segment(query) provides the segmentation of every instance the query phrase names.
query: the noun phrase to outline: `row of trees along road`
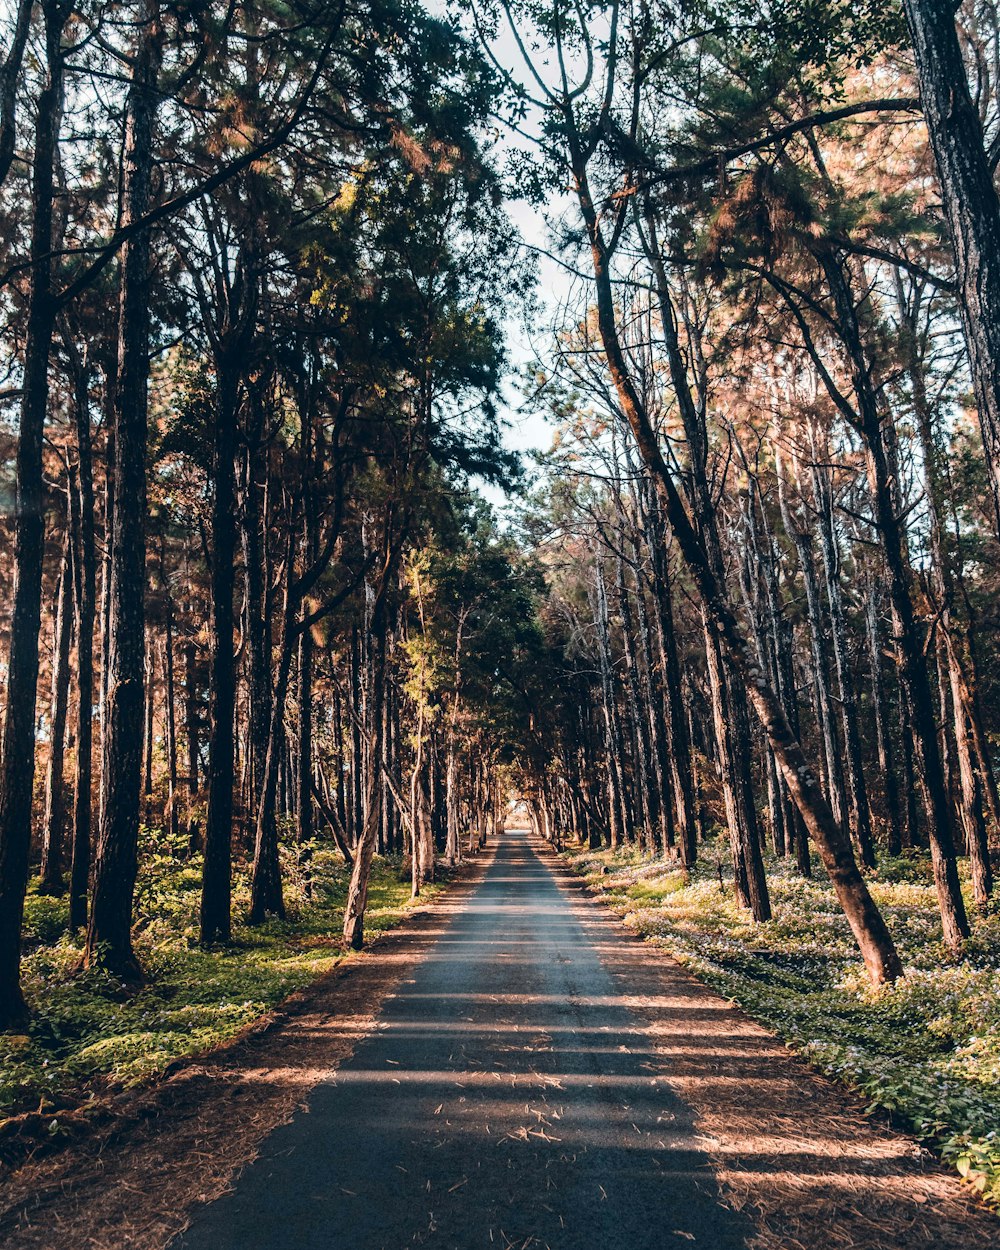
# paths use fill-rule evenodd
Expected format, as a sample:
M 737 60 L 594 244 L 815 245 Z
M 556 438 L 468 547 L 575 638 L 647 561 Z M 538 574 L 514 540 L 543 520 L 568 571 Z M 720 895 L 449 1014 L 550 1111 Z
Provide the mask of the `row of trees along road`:
M 418 891 L 442 849 L 453 859 L 496 821 L 512 778 L 549 837 L 570 830 L 692 859 L 712 822 L 727 829 L 738 897 L 760 922 L 770 915 L 763 839 L 808 872 L 817 849 L 875 982 L 899 976 L 899 957 L 865 880 L 879 853 L 929 846 L 946 942 L 958 952 L 970 928 L 957 860 L 969 856 L 974 907 L 989 906 L 999 803 L 992 755 L 1000 482 L 997 17 L 992 4 L 866 3 L 466 3 L 452 21 L 393 0 L 197 3 L 19 0 L 5 12 L 0 57 L 0 179 L 4 450 L 10 472 L 3 547 L 5 672 L 0 770 L 0 1026 L 23 1019 L 18 955 L 28 870 L 37 863 L 43 891 L 68 890 L 83 963 L 140 982 L 130 934 L 142 828 L 163 829 L 203 867 L 201 939 L 230 938 L 234 863 L 251 874 L 250 921 L 283 914 L 283 867 L 306 873 L 315 836 L 330 836 L 352 868 L 343 938 L 360 946 L 372 855 L 406 848 Z M 504 365 L 502 323 L 528 287 L 489 151 L 500 120 L 519 193 L 556 204 L 555 251 L 576 282 L 538 388 L 562 427 L 541 494 L 524 516 L 525 556 L 468 491 L 470 477 L 512 483 L 492 404 Z
M 483 145 L 491 88 L 481 59 L 451 25 L 410 4 L 384 3 L 118 3 L 21 0 L 3 19 L 0 80 L 0 179 L 4 456 L 11 464 L 4 531 L 4 686 L 0 805 L 0 1026 L 16 1025 L 26 1011 L 19 983 L 20 926 L 30 863 L 37 863 L 43 891 L 70 893 L 70 926 L 83 934 L 82 965 L 100 964 L 127 984 L 142 980 L 130 936 L 141 827 L 166 828 L 204 864 L 200 936 L 209 944 L 230 938 L 234 858 L 252 870 L 251 922 L 283 913 L 281 828 L 290 826 L 300 873 L 318 834 L 333 838 L 353 868 L 343 936 L 360 947 L 372 854 L 415 846 L 414 889 L 433 872 L 432 841 L 439 836 L 453 860 L 499 816 L 502 765 L 524 709 L 500 707 L 501 687 L 536 643 L 527 568 L 464 487 L 471 474 L 503 484 L 516 472 L 490 405 L 504 364 L 500 320 L 526 283 Z
M 551 571 L 547 626 L 573 674 L 573 692 L 550 711 L 557 750 L 533 775 L 539 824 L 584 831 L 595 843 L 635 838 L 690 860 L 710 819 L 728 829 L 737 895 L 759 922 L 771 916 L 761 842 L 809 869 L 809 843 L 818 850 L 874 981 L 891 981 L 903 971 L 890 932 L 864 880 L 879 854 L 922 843 L 930 848 L 945 943 L 957 953 L 971 930 L 957 860 L 969 856 L 974 907 L 989 906 L 998 806 L 991 731 L 995 729 L 998 422 L 1000 308 L 995 5 L 904 4 L 517 4 L 477 8 L 477 28 L 506 80 L 526 184 L 560 207 L 553 253 L 579 284 L 561 311 L 555 354 L 540 362 L 538 384 L 563 424 L 547 487 L 528 523 Z

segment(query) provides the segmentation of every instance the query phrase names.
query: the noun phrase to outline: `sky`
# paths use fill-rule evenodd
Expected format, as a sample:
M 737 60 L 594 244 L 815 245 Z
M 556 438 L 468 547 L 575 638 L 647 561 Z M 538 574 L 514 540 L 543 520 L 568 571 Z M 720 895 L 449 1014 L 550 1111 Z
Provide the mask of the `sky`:
M 503 426 L 503 442 L 508 449 L 517 452 L 527 459 L 532 452 L 548 450 L 552 445 L 553 428 L 546 418 L 541 404 L 532 402 L 522 391 L 521 373 L 545 347 L 550 328 L 554 306 L 565 291 L 565 275 L 554 261 L 535 252 L 538 277 L 538 309 L 532 327 L 527 326 L 518 310 L 513 310 L 505 322 L 510 364 L 510 373 L 503 383 L 499 413 Z M 507 206 L 508 212 L 518 229 L 527 248 L 544 248 L 547 244 L 547 227 L 541 214 L 525 201 L 511 201 Z M 509 502 L 505 492 L 484 482 L 477 482 L 477 489 L 500 511 Z
M 543 211 L 524 200 L 510 199 L 506 205 L 508 214 L 519 231 L 525 248 L 533 253 L 537 272 L 537 308 L 531 327 L 527 326 L 519 310 L 513 310 L 507 319 L 506 330 L 511 373 L 504 384 L 499 413 L 505 425 L 504 443 L 507 448 L 528 457 L 532 452 L 549 450 L 554 432 L 539 404 L 534 404 L 523 393 L 520 375 L 525 367 L 546 351 L 558 308 L 566 301 L 571 281 L 562 267 L 546 253 L 552 243 Z M 510 31 L 502 27 L 491 45 L 494 56 L 519 79 L 527 72 Z M 508 501 L 505 493 L 481 482 L 476 484 L 483 495 L 499 509 Z M 505 152 L 522 140 L 501 136 L 496 155 L 502 162 Z M 430 10 L 447 7 L 448 0 L 428 0 Z M 557 212 L 561 205 L 552 206 Z

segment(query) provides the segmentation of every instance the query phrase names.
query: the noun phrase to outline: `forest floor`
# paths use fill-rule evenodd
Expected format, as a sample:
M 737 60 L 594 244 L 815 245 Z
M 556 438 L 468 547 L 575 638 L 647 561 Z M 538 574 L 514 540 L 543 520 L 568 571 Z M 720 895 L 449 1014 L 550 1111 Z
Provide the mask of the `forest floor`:
M 431 1247 L 494 1250 L 648 1250 L 699 1245 L 718 1250 L 996 1250 L 1000 1223 L 914 1140 L 864 1116 L 862 1100 L 821 1075 L 649 942 L 637 940 L 559 858 L 522 834 L 510 834 L 463 871 L 459 882 L 362 955 L 306 991 L 275 1026 L 181 1069 L 133 1099 L 129 1114 L 57 1155 L 39 1160 L 8 1179 L 0 1222 L 1 1250 L 39 1250 L 74 1245 L 100 1250 L 320 1250 Z
M 25 1034 L 0 1036 L 0 1162 L 12 1163 L 65 1143 L 111 1115 L 119 1101 L 187 1059 L 205 1054 L 267 1024 L 275 1007 L 352 957 L 339 940 L 350 872 L 339 855 L 327 847 L 317 848 L 310 863 L 310 890 L 292 858 L 284 865 L 287 918 L 251 928 L 237 921 L 231 946 L 206 950 L 197 943 L 201 873 L 200 857 L 187 858 L 160 833 L 147 830 L 141 873 L 137 884 L 135 946 L 149 981 L 138 993 L 128 993 L 102 972 L 79 973 L 80 937 L 67 935 L 68 900 L 38 894 L 34 882 L 26 902 L 24 983 L 32 1014 Z M 399 860 L 375 859 L 365 929 L 371 938 L 397 924 L 412 908 L 409 872 Z M 234 883 L 234 915 L 245 915 L 250 897 L 247 866 L 238 865 Z M 437 884 L 425 891 L 424 903 L 442 888 Z
M 848 926 L 821 867 L 807 883 L 787 861 L 770 860 L 767 864 L 774 918 L 757 926 L 735 902 L 728 865 L 728 845 L 720 841 L 690 874 L 674 865 L 642 859 L 636 850 L 566 852 L 567 864 L 637 933 L 662 949 L 772 1032 L 815 1067 L 862 1095 L 869 1111 L 912 1134 L 958 1171 L 987 1200 L 1000 1205 L 1000 911 L 977 917 L 962 961 L 955 961 L 943 946 L 929 859 L 921 853 L 881 862 L 869 883 L 900 949 L 907 975 L 893 987 L 871 987 Z

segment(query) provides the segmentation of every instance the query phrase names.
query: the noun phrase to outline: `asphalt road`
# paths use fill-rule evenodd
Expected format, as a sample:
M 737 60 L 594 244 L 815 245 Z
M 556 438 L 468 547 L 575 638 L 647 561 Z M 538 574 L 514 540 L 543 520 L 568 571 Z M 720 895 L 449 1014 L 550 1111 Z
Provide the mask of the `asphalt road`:
M 523 833 L 508 833 L 479 887 L 446 923 L 431 950 L 382 1010 L 376 1026 L 343 1066 L 311 1091 L 306 1108 L 268 1138 L 257 1161 L 241 1175 L 233 1191 L 201 1210 L 170 1250 L 398 1250 L 416 1245 L 459 1250 L 692 1250 L 731 1250 L 745 1245 L 752 1232 L 746 1220 L 722 1205 L 688 1107 L 671 1091 L 661 1058 L 653 1054 L 572 903 Z

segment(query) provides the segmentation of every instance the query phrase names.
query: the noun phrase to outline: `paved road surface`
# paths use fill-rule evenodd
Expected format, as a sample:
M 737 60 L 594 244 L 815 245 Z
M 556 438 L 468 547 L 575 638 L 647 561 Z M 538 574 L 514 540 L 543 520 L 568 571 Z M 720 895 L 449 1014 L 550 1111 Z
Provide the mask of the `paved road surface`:
M 394 1250 L 421 1245 L 443 1250 L 693 1250 L 736 1250 L 752 1233 L 745 1219 L 722 1206 L 688 1108 L 672 1093 L 639 1030 L 574 907 L 524 833 L 508 833 L 484 878 L 395 996 L 385 1003 L 378 1024 L 345 1065 L 312 1090 L 306 1111 L 267 1138 L 258 1161 L 244 1172 L 233 1191 L 202 1210 L 170 1250 Z

